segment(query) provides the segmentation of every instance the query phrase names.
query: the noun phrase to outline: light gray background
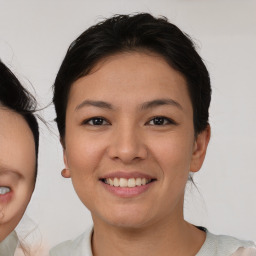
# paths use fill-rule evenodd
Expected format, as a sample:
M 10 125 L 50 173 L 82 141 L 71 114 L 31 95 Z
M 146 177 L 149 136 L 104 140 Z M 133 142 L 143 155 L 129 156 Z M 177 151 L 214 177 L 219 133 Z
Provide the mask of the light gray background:
M 242 238 L 256 240 L 256 166 L 256 86 L 255 82 L 256 64 L 256 0 L 217 0 L 213 1 L 207 0 L 142 0 L 70 1 L 36 0 L 28 1 L 17 0 L 9 1 L 0 0 L 0 57 L 14 71 L 29 90 L 34 86 L 41 108 L 51 101 L 52 92 L 51 87 L 61 62 L 69 45 L 80 33 L 103 17 L 108 17 L 115 13 L 149 12 L 155 15 L 164 15 L 195 39 L 198 49 L 210 72 L 212 82 L 213 94 L 210 112 L 210 120 L 212 128 L 212 136 L 204 166 L 195 178 L 200 194 L 189 185 L 185 201 L 185 217 L 194 223 L 205 226 L 212 232 L 232 235 Z M 74 191 L 70 180 L 64 180 L 60 174 L 62 167 L 62 150 L 58 141 L 58 134 L 53 120 L 55 115 L 51 105 L 41 113 L 50 124 L 51 132 L 41 124 L 41 135 L 39 169 L 37 185 L 27 213 L 38 225 L 44 242 L 51 246 L 59 242 L 76 236 L 91 224 L 90 214 L 80 202 Z

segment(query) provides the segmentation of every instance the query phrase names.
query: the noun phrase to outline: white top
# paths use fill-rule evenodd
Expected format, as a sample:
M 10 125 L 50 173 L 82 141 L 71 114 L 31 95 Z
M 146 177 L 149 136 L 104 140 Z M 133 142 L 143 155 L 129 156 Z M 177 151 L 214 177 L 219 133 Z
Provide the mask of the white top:
M 12 231 L 1 243 L 0 241 L 0 256 L 25 256 L 25 254 L 23 250 L 20 245 L 19 240 L 19 236 L 18 236 L 16 231 Z M 49 249 L 43 247 L 43 245 L 36 245 L 32 246 L 29 242 L 25 243 L 28 247 L 30 253 L 27 255 L 36 256 L 48 256 L 49 254 Z
M 18 237 L 15 231 L 14 231 L 8 235 L 1 243 L 0 241 L 0 256 L 13 256 L 15 252 L 18 245 Z
M 237 256 L 256 256 L 256 248 L 255 243 L 248 241 L 239 240 L 233 237 L 220 235 L 214 235 L 207 231 L 206 232 L 206 239 L 203 245 L 200 250 L 195 256 L 232 256 L 230 255 Z M 50 256 L 93 256 L 92 253 L 91 244 L 92 228 L 84 233 L 74 240 L 70 240 L 62 243 L 53 248 L 50 252 Z

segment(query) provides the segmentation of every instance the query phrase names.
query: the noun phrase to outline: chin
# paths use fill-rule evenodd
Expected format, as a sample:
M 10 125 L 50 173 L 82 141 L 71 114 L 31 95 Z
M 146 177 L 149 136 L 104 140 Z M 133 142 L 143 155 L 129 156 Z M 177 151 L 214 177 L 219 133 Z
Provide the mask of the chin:
M 145 212 L 141 211 L 141 209 L 139 210 L 131 210 L 113 211 L 106 213 L 105 212 L 105 216 L 102 216 L 102 220 L 109 225 L 120 228 L 130 229 L 134 229 L 141 228 L 146 226 L 150 223 L 151 217 Z

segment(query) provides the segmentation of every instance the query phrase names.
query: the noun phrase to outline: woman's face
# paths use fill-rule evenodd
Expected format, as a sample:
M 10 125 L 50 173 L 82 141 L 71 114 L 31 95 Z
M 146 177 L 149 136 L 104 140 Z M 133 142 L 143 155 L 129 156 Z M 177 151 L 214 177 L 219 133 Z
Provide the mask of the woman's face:
M 184 190 L 188 179 L 189 171 L 198 171 L 202 164 L 209 137 L 209 132 L 203 132 L 195 140 L 193 124 L 193 111 L 185 80 L 182 75 L 169 66 L 163 58 L 152 54 L 136 53 L 123 53 L 108 58 L 100 62 L 89 75 L 81 78 L 72 85 L 67 106 L 64 158 L 67 169 L 63 175 L 71 178 L 75 189 L 80 199 L 91 212 L 95 224 L 102 222 L 122 227 L 142 227 L 170 217 L 182 218 Z
M 16 226 L 22 217 L 31 197 L 34 188 L 35 180 L 35 145 L 33 135 L 28 125 L 22 116 L 1 106 L 0 108 L 0 184 L 0 241 L 2 241 Z

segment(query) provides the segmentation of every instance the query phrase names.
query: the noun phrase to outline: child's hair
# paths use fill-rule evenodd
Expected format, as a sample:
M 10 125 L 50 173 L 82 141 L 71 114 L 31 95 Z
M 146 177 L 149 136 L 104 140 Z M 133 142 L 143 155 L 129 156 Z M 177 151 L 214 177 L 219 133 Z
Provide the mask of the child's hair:
M 37 161 L 38 157 L 39 139 L 39 129 L 37 121 L 33 114 L 36 110 L 36 106 L 37 106 L 35 98 L 23 87 L 19 81 L 11 71 L 10 69 L 6 67 L 0 59 L 0 107 L 5 107 L 21 115 L 25 120 L 29 126 L 33 134 L 34 138 L 36 154 L 36 159 L 35 180 L 37 175 Z

